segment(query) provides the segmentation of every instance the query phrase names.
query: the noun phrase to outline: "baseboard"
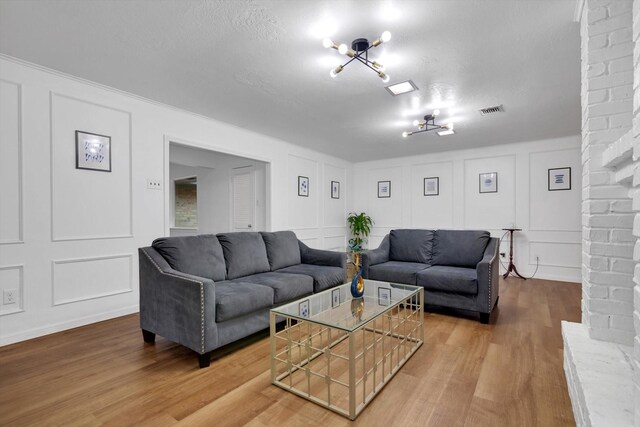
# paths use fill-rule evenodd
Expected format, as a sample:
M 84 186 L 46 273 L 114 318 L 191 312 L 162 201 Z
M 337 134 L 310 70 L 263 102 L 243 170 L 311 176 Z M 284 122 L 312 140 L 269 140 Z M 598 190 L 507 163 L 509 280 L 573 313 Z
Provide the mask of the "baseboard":
M 97 314 L 59 323 L 31 329 L 7 336 L 0 337 L 0 347 L 35 338 L 94 323 L 138 312 L 140 307 L 137 304 L 132 306 L 127 307 L 107 312 Z

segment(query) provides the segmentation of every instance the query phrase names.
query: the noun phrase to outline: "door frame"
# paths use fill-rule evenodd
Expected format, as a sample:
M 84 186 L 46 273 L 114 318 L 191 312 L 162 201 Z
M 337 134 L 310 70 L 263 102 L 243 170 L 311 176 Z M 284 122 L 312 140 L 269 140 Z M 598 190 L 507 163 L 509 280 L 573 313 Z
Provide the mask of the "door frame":
M 167 189 L 170 184 L 170 148 L 171 144 L 221 153 L 258 161 L 265 163 L 265 230 L 270 231 L 273 205 L 271 202 L 272 195 L 274 191 L 272 187 L 273 183 L 271 176 L 272 159 L 266 157 L 249 154 L 210 143 L 198 142 L 182 138 L 167 134 L 164 135 L 163 166 L 163 188 L 164 210 L 163 214 L 164 230 L 165 236 L 170 236 L 170 191 Z

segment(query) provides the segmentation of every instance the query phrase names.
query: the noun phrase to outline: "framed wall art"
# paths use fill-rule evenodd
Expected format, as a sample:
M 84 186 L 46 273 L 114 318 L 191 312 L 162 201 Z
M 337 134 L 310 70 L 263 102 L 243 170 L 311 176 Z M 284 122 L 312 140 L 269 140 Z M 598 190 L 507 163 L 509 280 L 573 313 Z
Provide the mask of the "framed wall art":
M 339 199 L 340 197 L 340 182 L 336 181 L 331 181 L 331 198 L 334 199 Z
M 309 178 L 307 177 L 302 176 L 298 176 L 298 196 L 307 197 L 309 196 Z
M 378 181 L 378 198 L 390 198 L 391 196 L 391 181 Z
M 479 193 L 498 193 L 498 172 L 492 172 L 490 173 L 483 173 L 479 174 Z
M 562 168 L 554 168 L 548 169 L 548 191 L 571 190 L 571 167 L 564 167 Z
M 111 137 L 77 130 L 75 131 L 76 141 L 76 168 L 81 169 L 107 172 L 111 172 Z
M 423 187 L 424 191 L 424 196 L 435 196 L 439 195 L 439 177 L 428 177 L 424 179 Z

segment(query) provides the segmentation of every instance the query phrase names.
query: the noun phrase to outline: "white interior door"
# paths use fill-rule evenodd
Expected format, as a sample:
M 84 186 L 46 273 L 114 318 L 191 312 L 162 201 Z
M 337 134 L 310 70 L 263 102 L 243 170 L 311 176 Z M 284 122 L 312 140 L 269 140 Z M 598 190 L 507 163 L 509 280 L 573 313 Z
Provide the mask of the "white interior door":
M 254 229 L 255 225 L 255 209 L 256 203 L 255 176 L 253 167 L 247 167 L 232 171 L 232 192 L 231 196 L 232 202 L 232 227 L 233 231 L 250 231 Z

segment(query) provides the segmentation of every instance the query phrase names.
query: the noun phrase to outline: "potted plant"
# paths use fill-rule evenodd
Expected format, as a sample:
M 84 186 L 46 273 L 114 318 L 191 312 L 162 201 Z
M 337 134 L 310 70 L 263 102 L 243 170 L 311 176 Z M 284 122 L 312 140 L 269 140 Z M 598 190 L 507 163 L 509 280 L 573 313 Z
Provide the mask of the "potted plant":
M 347 221 L 353 237 L 349 241 L 349 247 L 353 253 L 360 253 L 363 249 L 363 245 L 367 242 L 367 238 L 370 233 L 373 222 L 371 217 L 362 212 L 358 214 L 353 212 L 348 215 Z
M 355 267 L 356 273 L 351 282 L 351 293 L 354 298 L 361 298 L 364 293 L 364 280 L 362 276 L 362 270 L 360 262 L 360 253 L 363 249 L 363 245 L 367 242 L 367 238 L 370 233 L 373 222 L 371 217 L 362 212 L 358 214 L 354 212 L 349 214 L 347 220 L 353 237 L 349 241 L 349 246 L 353 255 L 352 261 Z

